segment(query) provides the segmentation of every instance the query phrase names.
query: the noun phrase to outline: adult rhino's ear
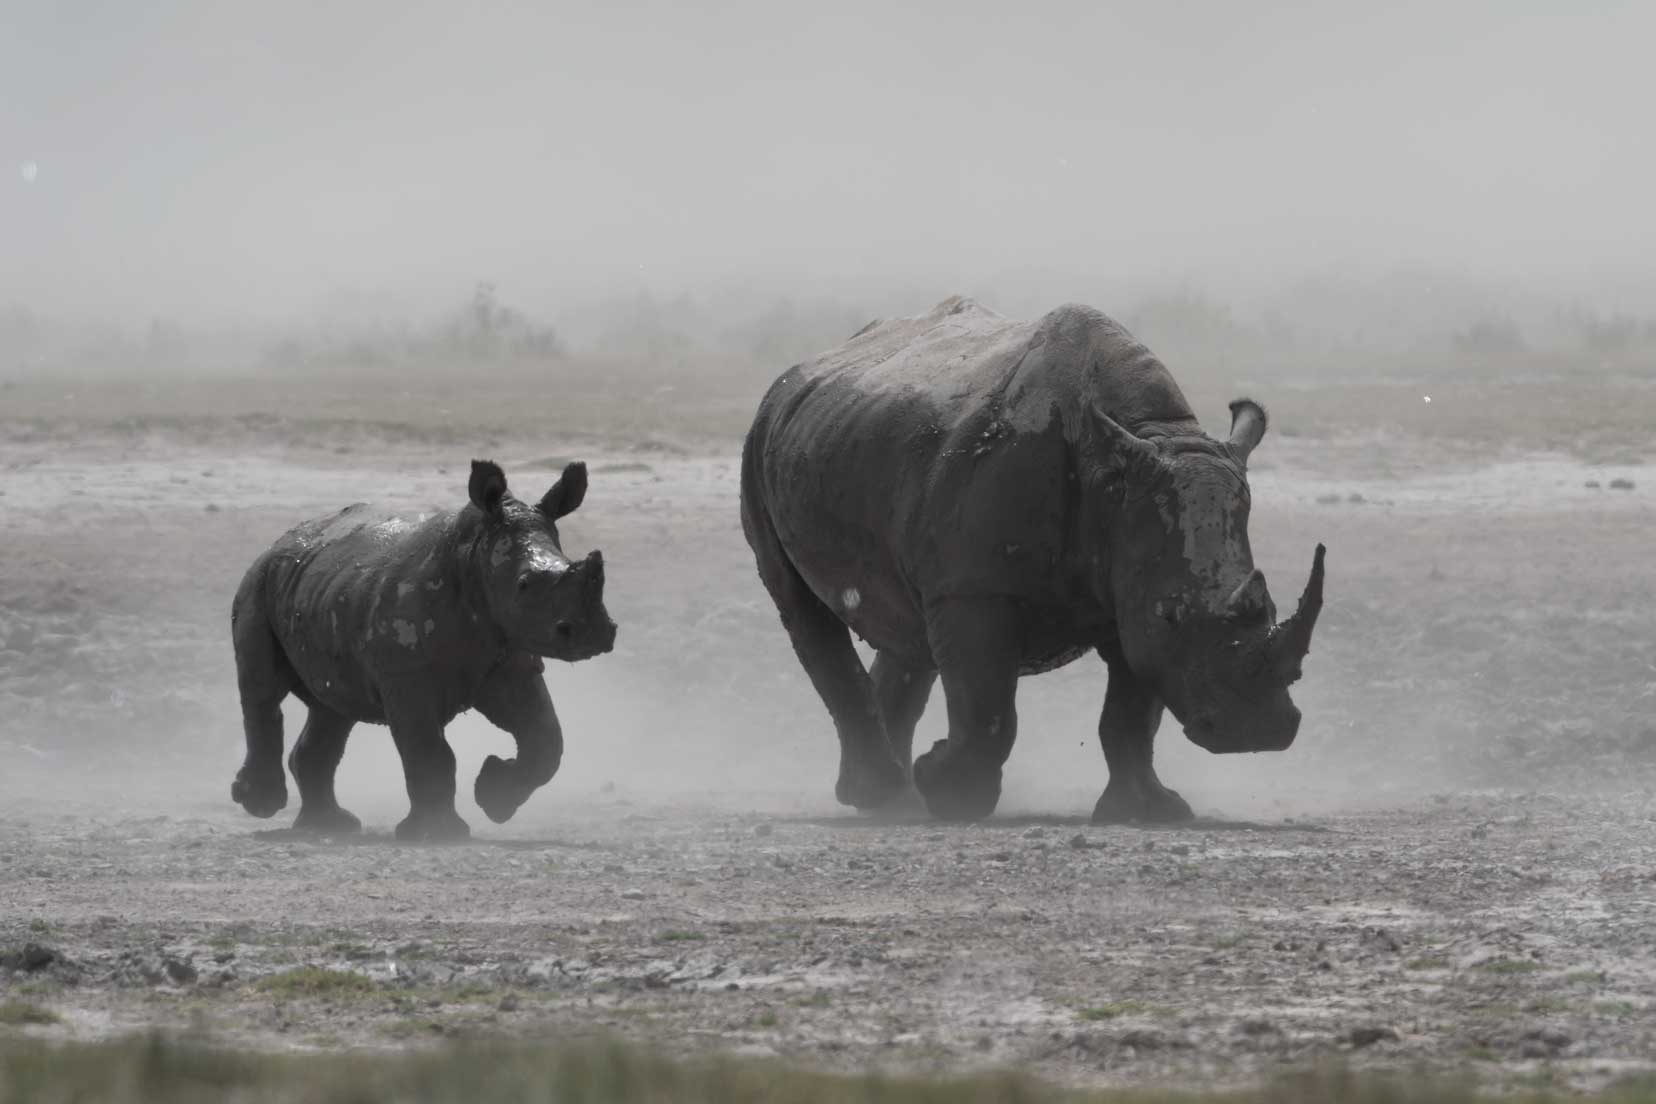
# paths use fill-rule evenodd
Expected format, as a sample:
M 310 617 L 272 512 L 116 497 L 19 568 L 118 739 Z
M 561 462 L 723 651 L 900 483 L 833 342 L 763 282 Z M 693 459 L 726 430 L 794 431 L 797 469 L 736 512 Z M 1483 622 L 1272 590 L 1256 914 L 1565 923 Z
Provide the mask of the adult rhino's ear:
M 487 515 L 498 518 L 502 511 L 502 502 L 507 490 L 506 478 L 502 469 L 494 461 L 473 460 L 468 488 L 471 502 Z
M 572 512 L 579 507 L 585 496 L 588 484 L 587 470 L 584 462 L 576 461 L 567 465 L 558 481 L 549 489 L 539 504 L 540 510 L 550 519 L 554 521 Z
M 1250 453 L 1261 441 L 1268 427 L 1268 417 L 1264 407 L 1251 399 L 1241 398 L 1230 403 L 1229 407 L 1233 418 L 1228 445 L 1238 461 L 1245 467 Z
M 1159 451 L 1152 443 L 1136 436 L 1116 421 L 1096 403 L 1088 403 L 1085 434 L 1091 461 L 1098 470 L 1133 479 L 1150 477 L 1159 470 L 1162 463 Z

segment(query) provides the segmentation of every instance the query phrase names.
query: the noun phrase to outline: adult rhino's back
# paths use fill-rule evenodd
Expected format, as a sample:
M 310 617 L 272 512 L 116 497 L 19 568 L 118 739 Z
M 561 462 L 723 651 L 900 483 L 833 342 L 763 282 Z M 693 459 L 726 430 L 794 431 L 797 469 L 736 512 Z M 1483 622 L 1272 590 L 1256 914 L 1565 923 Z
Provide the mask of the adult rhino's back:
M 1063 306 L 1032 322 L 1013 322 L 967 299 L 953 298 L 920 316 L 872 324 L 842 346 L 783 373 L 762 402 L 746 446 L 743 495 L 750 545 L 761 519 L 812 591 L 866 638 L 895 648 L 920 635 L 918 595 L 994 591 L 1054 602 L 1063 598 L 1066 506 L 1082 412 L 1094 401 L 1129 425 L 1195 423 L 1190 409 L 1164 367 L 1121 326 L 1090 307 Z M 847 606 L 846 590 L 880 600 Z

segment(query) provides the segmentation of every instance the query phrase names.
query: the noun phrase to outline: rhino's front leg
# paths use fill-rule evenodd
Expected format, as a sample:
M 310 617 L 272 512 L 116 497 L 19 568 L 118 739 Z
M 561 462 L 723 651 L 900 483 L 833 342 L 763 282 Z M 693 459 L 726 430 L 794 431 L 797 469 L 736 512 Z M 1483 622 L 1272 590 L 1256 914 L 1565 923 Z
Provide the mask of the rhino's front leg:
M 1153 768 L 1153 741 L 1165 707 L 1152 691 L 1120 658 L 1106 658 L 1109 674 L 1106 698 L 1099 726 L 1099 735 L 1109 772 L 1109 781 L 1093 812 L 1093 823 L 1174 822 L 1193 819 L 1193 811 L 1181 796 L 1161 783 Z
M 492 754 L 486 758 L 475 781 L 474 799 L 494 823 L 505 823 L 536 789 L 550 781 L 560 767 L 563 750 L 563 734 L 542 674 L 543 666 L 537 657 L 526 655 L 507 658 L 491 672 L 481 688 L 474 706 L 493 724 L 512 735 L 519 751 L 515 759 L 504 760 Z
M 397 839 L 418 842 L 445 842 L 469 838 L 470 828 L 454 809 L 456 759 L 445 737 L 440 708 L 428 689 L 417 685 L 383 689 L 387 719 L 403 766 L 411 811 L 396 827 Z
M 928 639 L 939 669 L 947 704 L 949 735 L 913 762 L 913 780 L 932 815 L 949 820 L 975 820 L 991 815 L 999 801 L 1003 765 L 1016 738 L 1015 698 L 1020 658 L 1020 643 L 1014 602 L 1000 598 L 949 598 L 927 607 Z

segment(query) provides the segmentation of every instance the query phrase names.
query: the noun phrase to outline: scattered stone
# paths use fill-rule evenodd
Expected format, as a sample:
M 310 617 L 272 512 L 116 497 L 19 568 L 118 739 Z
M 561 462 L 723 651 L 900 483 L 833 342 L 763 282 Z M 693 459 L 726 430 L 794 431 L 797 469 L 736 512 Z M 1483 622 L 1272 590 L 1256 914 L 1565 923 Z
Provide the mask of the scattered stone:
M 205 512 L 212 513 L 220 512 L 220 508 L 216 503 L 208 502 L 204 508 Z
M 1273 1023 L 1264 1019 L 1253 1018 L 1240 1021 L 1237 1025 L 1237 1030 L 1240 1034 L 1250 1037 L 1256 1037 L 1281 1034 L 1281 1030 Z
M 1601 489 L 1602 486 L 1600 482 L 1596 480 L 1587 480 L 1584 485 L 1587 489 Z
M 1623 490 L 1630 491 L 1634 489 L 1635 485 L 1632 480 L 1624 478 L 1618 478 L 1610 481 L 1609 488 L 1615 490 Z
M 1402 948 L 1400 943 L 1390 932 L 1383 928 L 1369 927 L 1362 930 L 1361 943 L 1365 948 L 1392 954 L 1400 953 Z
M 1346 501 L 1351 504 L 1363 504 L 1367 501 L 1364 495 L 1358 492 L 1353 492 L 1348 496 Z
M 497 1005 L 497 1011 L 508 1013 L 516 1011 L 520 1007 L 520 1003 L 517 997 L 512 994 L 507 994 L 500 999 Z
M 1186 844 L 1179 843 L 1171 846 L 1169 850 L 1174 856 L 1187 856 L 1190 852 L 1190 847 Z
M 62 955 L 54 949 L 38 943 L 30 942 L 18 950 L 0 953 L 0 966 L 7 969 L 33 973 L 62 960 Z
M 637 889 L 623 891 L 620 896 L 626 900 L 642 900 L 646 898 L 646 894 L 642 891 Z
M 1370 1025 L 1353 1028 L 1346 1034 L 1345 1041 L 1355 1048 L 1364 1048 L 1380 1042 L 1399 1042 L 1399 1036 L 1394 1028 Z
M 199 971 L 190 961 L 169 956 L 163 960 L 163 970 L 167 978 L 175 985 L 192 985 L 199 979 Z
M 1330 493 L 1319 496 L 1316 500 L 1318 504 L 1325 505 L 1338 505 L 1342 500 L 1341 496 L 1336 493 Z
M 755 826 L 753 830 L 754 835 L 760 837 L 769 837 L 773 832 L 773 826 L 767 823 L 762 823 Z

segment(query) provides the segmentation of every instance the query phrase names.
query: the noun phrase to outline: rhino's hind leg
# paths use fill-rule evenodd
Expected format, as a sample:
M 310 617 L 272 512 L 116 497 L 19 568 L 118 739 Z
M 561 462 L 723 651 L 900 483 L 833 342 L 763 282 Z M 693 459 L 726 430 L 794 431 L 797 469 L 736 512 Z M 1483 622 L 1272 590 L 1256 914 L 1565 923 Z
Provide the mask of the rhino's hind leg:
M 282 766 L 284 736 L 281 703 L 295 685 L 293 671 L 260 606 L 253 587 L 244 583 L 233 608 L 232 631 L 246 748 L 245 759 L 232 784 L 231 797 L 249 813 L 260 818 L 269 818 L 286 806 L 288 796 Z
M 360 831 L 361 825 L 359 819 L 338 805 L 335 794 L 335 775 L 353 725 L 351 720 L 319 704 L 312 704 L 305 724 L 289 756 L 288 766 L 299 788 L 301 807 L 294 824 L 296 830 L 330 834 L 350 834 Z
M 865 810 L 882 806 L 904 790 L 906 773 L 892 754 L 871 681 L 844 623 L 812 593 L 778 548 L 773 555 L 759 554 L 762 579 L 774 600 L 798 658 L 833 719 L 842 751 L 834 795 L 840 803 Z
M 938 676 L 936 669 L 913 667 L 895 658 L 885 650 L 876 653 L 870 674 L 891 751 L 907 775 L 911 771 L 913 736 Z
M 1108 659 L 1109 679 L 1105 703 L 1098 730 L 1109 773 L 1109 781 L 1093 812 L 1093 823 L 1176 822 L 1193 819 L 1193 811 L 1181 796 L 1161 783 L 1152 765 L 1153 741 L 1163 713 L 1163 703 L 1118 659 Z
M 1003 765 L 1015 741 L 1017 726 L 1015 700 L 1020 658 L 1016 613 L 1012 600 L 1000 598 L 952 598 L 933 603 L 927 611 L 929 641 L 940 670 L 948 709 L 949 735 L 913 762 L 914 782 L 932 815 L 949 820 L 975 820 L 991 815 L 999 801 Z

